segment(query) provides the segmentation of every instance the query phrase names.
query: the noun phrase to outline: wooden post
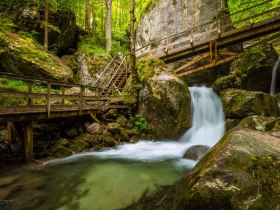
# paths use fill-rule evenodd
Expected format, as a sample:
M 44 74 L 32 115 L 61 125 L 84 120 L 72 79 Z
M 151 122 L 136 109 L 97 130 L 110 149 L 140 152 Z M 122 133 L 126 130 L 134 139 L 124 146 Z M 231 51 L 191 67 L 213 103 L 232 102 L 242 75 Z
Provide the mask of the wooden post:
M 47 86 L 47 118 L 50 118 L 51 106 L 51 83 L 48 83 Z
M 13 122 L 8 122 L 7 125 L 7 138 L 9 142 L 14 142 L 16 138 L 16 133 L 14 132 L 16 132 Z
M 98 92 L 98 113 L 100 113 L 100 88 L 99 87 L 97 88 Z
M 33 156 L 33 129 L 32 122 L 28 122 L 24 123 L 24 149 L 25 161 L 29 162 L 30 161 L 32 160 Z
M 82 106 L 84 91 L 84 86 L 81 86 L 80 90 L 79 101 L 79 115 L 81 115 L 82 110 Z
M 63 106 L 65 103 L 65 98 L 64 97 L 65 93 L 65 89 L 63 85 L 61 88 L 62 95 L 63 97 L 61 102 Z
M 28 93 L 32 93 L 32 83 L 30 80 L 28 83 Z M 28 103 L 26 104 L 31 105 L 32 104 L 32 100 L 29 96 L 28 101 Z
M 213 52 L 212 41 L 211 39 L 209 44 L 210 52 L 210 62 L 214 61 L 213 60 Z
M 218 61 L 218 51 L 217 44 L 217 40 L 214 41 L 215 53 L 215 62 Z

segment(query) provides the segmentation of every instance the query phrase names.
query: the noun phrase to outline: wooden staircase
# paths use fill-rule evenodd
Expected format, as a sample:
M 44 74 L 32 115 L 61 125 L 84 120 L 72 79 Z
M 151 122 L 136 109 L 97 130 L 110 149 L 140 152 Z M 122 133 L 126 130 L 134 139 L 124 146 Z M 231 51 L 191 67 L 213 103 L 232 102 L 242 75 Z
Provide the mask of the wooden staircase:
M 120 94 L 123 88 L 130 73 L 127 66 L 126 57 L 120 58 L 116 55 L 109 63 L 102 73 L 100 74 L 98 79 L 95 82 L 93 86 L 95 86 L 99 88 L 99 93 L 101 96 L 117 94 Z

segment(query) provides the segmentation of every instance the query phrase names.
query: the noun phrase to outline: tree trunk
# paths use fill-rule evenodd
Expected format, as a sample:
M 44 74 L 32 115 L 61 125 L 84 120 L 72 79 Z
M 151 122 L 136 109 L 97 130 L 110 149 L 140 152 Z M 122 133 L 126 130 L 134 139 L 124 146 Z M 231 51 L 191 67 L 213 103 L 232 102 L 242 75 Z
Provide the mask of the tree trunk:
M 136 20 L 135 17 L 135 0 L 130 0 L 131 5 L 129 6 L 131 7 L 130 10 L 130 55 L 131 65 L 132 79 L 132 83 L 135 84 L 138 82 L 138 79 L 136 67 L 136 63 L 135 46 L 135 35 L 134 24 Z
M 48 48 L 48 23 L 49 9 L 49 5 L 48 0 L 45 0 L 45 18 L 44 23 L 45 21 L 44 26 L 44 46 L 47 50 Z
M 92 35 L 95 36 L 96 34 L 96 24 L 95 15 L 95 11 L 94 2 L 96 1 L 92 0 L 91 10 L 92 18 L 92 22 L 91 27 Z
M 111 51 L 112 43 L 112 0 L 106 0 L 106 51 L 110 52 Z
M 85 9 L 85 30 L 90 31 L 91 21 L 90 6 L 90 0 L 86 0 Z

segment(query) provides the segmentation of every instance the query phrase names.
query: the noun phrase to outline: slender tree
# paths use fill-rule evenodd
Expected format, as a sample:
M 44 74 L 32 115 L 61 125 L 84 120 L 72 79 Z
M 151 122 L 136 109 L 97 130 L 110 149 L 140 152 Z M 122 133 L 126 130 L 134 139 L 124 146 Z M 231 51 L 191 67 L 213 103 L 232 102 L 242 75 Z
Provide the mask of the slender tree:
M 112 0 L 106 0 L 106 51 L 110 52 L 112 47 Z
M 44 46 L 47 50 L 48 48 L 48 24 L 49 8 L 49 4 L 48 0 L 45 0 L 45 12 L 44 27 Z
M 132 83 L 135 84 L 136 84 L 138 80 L 136 68 L 136 64 L 135 47 L 135 34 L 134 25 L 136 20 L 135 17 L 135 0 L 130 0 L 130 55 L 131 65 L 132 79 Z
M 90 4 L 90 0 L 86 0 L 85 7 L 85 29 L 88 31 L 90 31 L 91 27 L 91 15 Z

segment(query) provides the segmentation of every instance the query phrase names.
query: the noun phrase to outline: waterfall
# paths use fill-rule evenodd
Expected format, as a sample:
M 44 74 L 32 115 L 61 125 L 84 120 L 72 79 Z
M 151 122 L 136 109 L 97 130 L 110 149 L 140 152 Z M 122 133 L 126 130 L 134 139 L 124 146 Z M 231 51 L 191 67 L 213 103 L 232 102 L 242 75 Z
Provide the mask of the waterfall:
M 270 95 L 274 96 L 276 93 L 275 88 L 276 90 L 276 81 L 277 71 L 280 60 L 280 55 L 279 57 L 275 64 L 273 68 L 272 75 L 271 85 L 270 90 Z
M 55 162 L 65 162 L 85 156 L 93 156 L 104 159 L 124 159 L 146 161 L 160 161 L 172 159 L 181 159 L 188 148 L 194 145 L 203 145 L 212 146 L 217 143 L 220 138 L 224 135 L 224 115 L 220 98 L 215 94 L 211 88 L 201 87 L 191 87 L 190 89 L 192 100 L 193 117 L 192 122 L 192 127 L 183 135 L 179 141 L 149 141 L 143 140 L 133 144 L 124 144 L 120 145 L 116 148 L 98 152 L 87 152 L 74 155 L 59 160 L 55 160 Z

